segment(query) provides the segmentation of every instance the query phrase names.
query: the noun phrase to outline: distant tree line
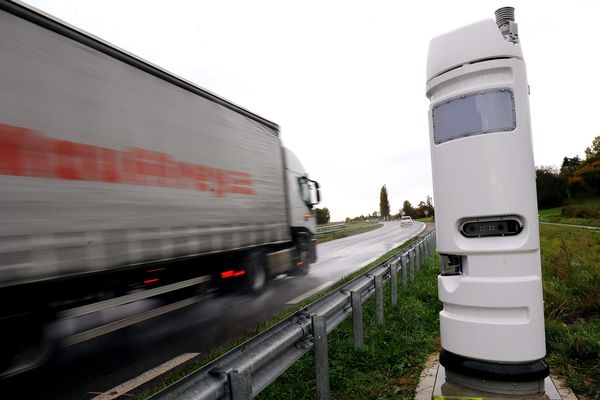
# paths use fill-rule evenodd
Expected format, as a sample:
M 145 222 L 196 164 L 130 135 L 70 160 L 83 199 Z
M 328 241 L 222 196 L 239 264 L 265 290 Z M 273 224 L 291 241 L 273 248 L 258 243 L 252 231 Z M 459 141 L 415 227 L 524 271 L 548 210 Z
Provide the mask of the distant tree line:
M 414 219 L 429 217 L 433 217 L 435 213 L 431 197 L 427 196 L 426 200 L 419 202 L 416 208 L 411 205 L 410 201 L 405 200 L 402 207 L 397 214 L 392 215 L 391 208 L 388 197 L 387 187 L 384 184 L 380 191 L 379 211 L 374 211 L 372 214 L 362 215 L 352 218 L 346 216 L 345 223 L 362 222 L 375 219 L 398 219 L 403 215 L 407 215 Z
M 594 138 L 591 146 L 585 149 L 585 159 L 581 160 L 579 156 L 569 157 L 564 157 L 560 170 L 558 172 L 554 167 L 542 166 L 536 168 L 536 185 L 538 204 L 539 209 L 549 208 L 561 206 L 566 199 L 583 196 L 600 194 L 600 135 Z

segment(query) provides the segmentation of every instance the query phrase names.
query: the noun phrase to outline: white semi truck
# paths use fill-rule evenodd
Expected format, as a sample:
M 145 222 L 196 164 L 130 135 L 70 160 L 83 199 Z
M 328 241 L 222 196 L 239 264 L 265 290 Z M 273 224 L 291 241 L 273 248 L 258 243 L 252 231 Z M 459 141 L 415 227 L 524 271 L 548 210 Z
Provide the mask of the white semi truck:
M 269 278 L 282 273 L 307 274 L 309 264 L 316 261 L 314 205 L 319 201 L 319 185 L 310 179 L 296 156 L 282 146 L 278 125 L 116 47 L 23 4 L 0 0 L 0 330 L 7 339 L 0 350 L 0 376 L 9 376 L 39 364 L 53 343 L 43 328 L 59 318 L 74 318 L 151 296 L 191 289 L 200 290 L 230 280 L 250 292 L 261 292 Z M 72 337 L 73 343 L 95 335 Z

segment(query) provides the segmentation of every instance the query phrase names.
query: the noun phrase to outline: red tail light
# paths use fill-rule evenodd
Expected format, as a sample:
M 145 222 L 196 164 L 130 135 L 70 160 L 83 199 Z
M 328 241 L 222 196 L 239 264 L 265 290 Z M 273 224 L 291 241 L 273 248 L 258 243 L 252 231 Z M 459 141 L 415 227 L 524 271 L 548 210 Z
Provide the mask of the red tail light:
M 221 272 L 221 278 L 224 279 L 242 276 L 246 274 L 246 271 L 244 270 L 227 270 L 229 271 L 225 271 Z

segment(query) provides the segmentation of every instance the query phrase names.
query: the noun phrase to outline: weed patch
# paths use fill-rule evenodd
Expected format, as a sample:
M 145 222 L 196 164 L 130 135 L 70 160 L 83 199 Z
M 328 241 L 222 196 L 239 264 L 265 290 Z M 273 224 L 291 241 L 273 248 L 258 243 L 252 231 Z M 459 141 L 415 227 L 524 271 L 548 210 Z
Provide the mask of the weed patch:
M 576 394 L 585 398 L 600 399 L 600 232 L 567 227 L 541 225 L 540 229 L 546 322 L 547 359 L 553 372 L 564 376 L 567 383 Z

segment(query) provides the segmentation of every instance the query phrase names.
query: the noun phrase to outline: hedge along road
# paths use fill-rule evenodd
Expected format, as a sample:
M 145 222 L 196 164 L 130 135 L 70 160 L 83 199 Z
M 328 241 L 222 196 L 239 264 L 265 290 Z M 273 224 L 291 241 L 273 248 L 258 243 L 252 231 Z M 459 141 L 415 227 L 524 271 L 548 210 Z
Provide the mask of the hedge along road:
M 269 283 L 267 290 L 258 296 L 245 295 L 234 293 L 212 298 L 98 338 L 59 350 L 51 362 L 40 369 L 19 377 L 2 390 L 3 398 L 14 399 L 42 398 L 49 399 L 89 399 L 100 393 L 105 393 L 120 386 L 135 392 L 135 388 L 122 384 L 132 380 L 139 384 L 144 384 L 144 373 L 170 360 L 187 359 L 199 352 L 203 355 L 233 340 L 246 331 L 257 327 L 275 314 L 332 285 L 339 280 L 415 236 L 425 228 L 425 224 L 416 221 L 411 227 L 401 228 L 399 222 L 386 222 L 383 227 L 370 232 L 328 242 L 317 245 L 318 262 L 312 265 L 308 276 L 281 277 Z M 144 307 L 141 303 L 136 311 Z

